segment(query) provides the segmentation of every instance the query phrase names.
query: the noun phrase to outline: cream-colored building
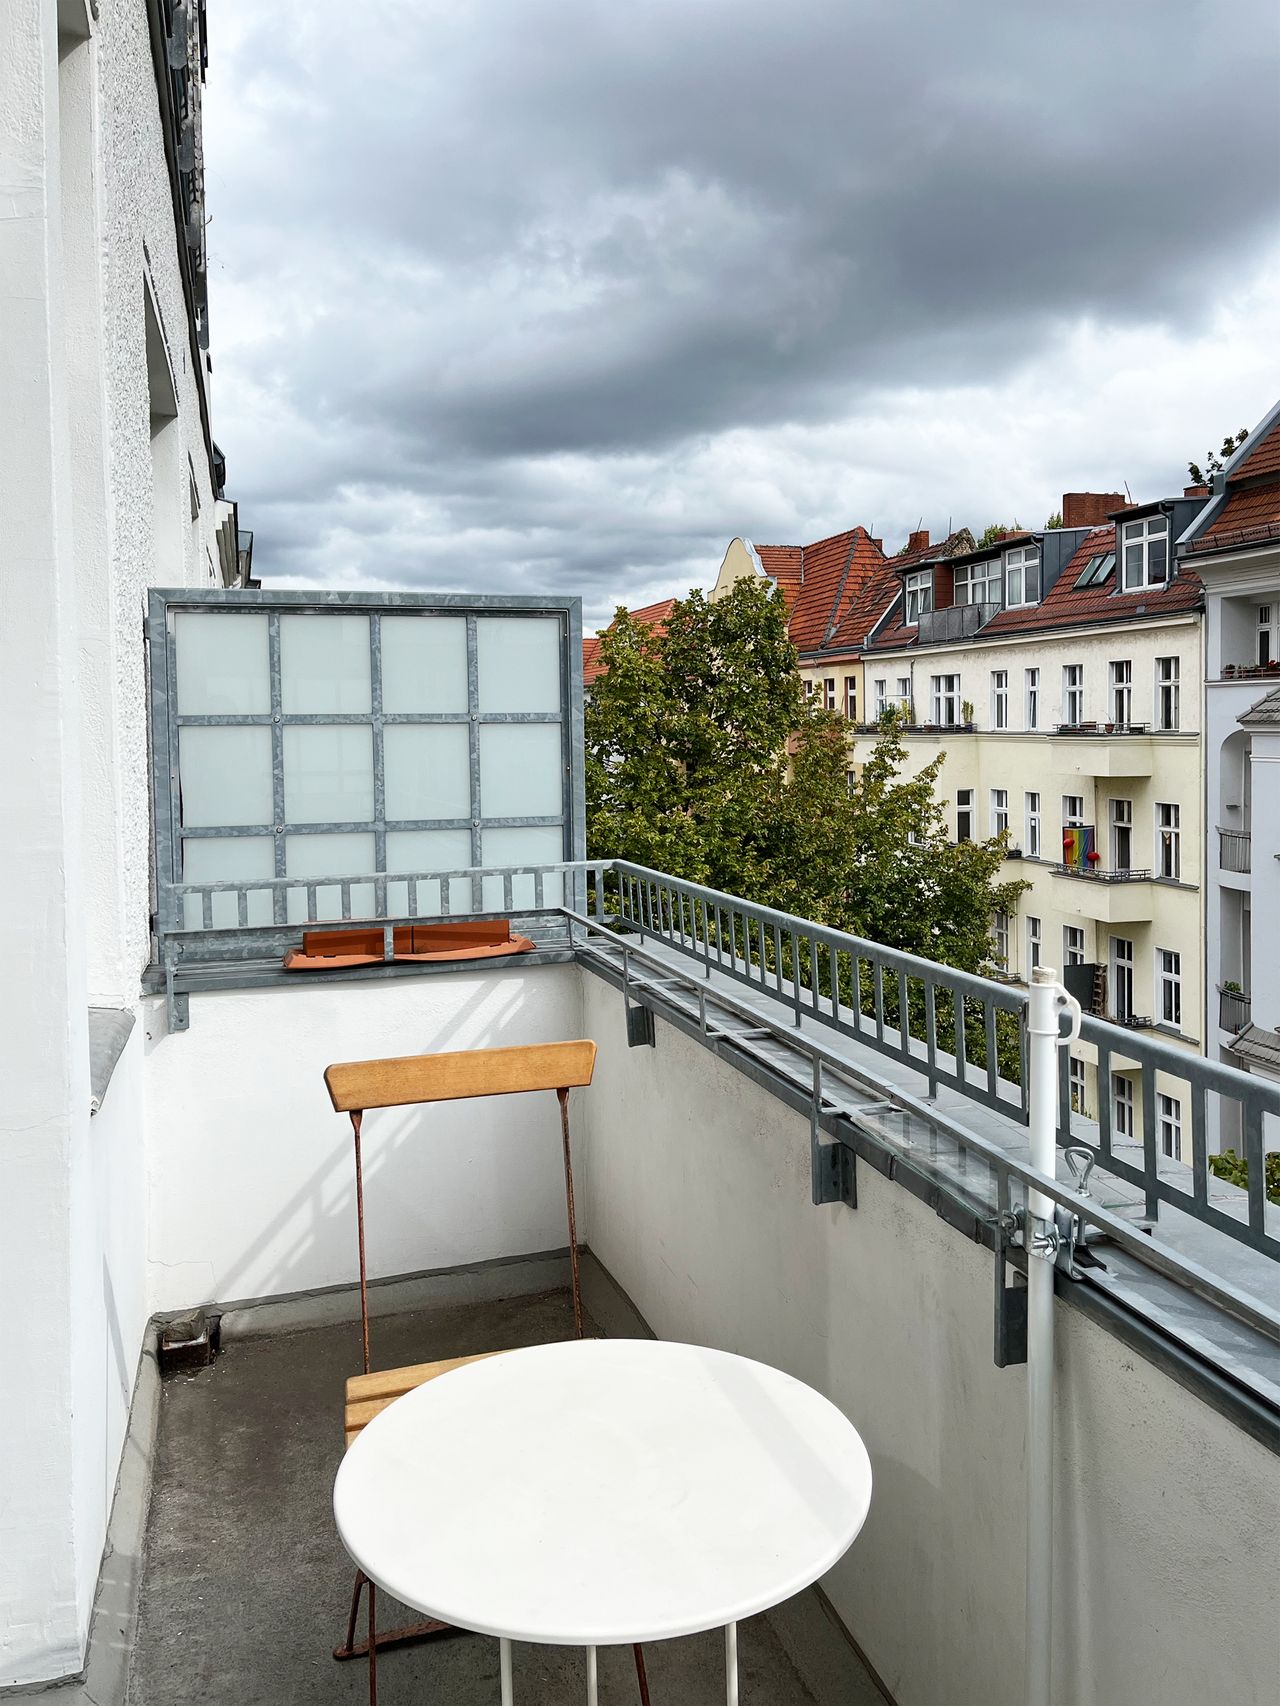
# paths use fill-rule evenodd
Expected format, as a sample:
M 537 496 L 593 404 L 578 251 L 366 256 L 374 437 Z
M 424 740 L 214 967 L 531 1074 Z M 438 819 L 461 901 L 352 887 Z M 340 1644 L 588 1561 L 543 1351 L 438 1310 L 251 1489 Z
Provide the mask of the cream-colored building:
M 1062 968 L 1088 1008 L 1130 1026 L 1151 1027 L 1190 1050 L 1205 1051 L 1201 698 L 1203 597 L 1198 579 L 1174 563 L 1174 543 L 1204 500 L 1186 497 L 1129 509 L 1114 522 L 1014 535 L 947 561 L 918 561 L 900 571 L 901 591 L 867 643 L 864 666 L 870 716 L 893 708 L 903 720 L 911 773 L 944 752 L 939 794 L 956 839 L 1009 835 L 1005 874 L 1028 882 L 1014 914 L 995 920 L 997 956 L 1010 975 L 1026 978 L 1038 963 Z M 1140 1132 L 1143 1115 L 1135 1077 L 1116 1062 L 1103 1089 L 1118 1133 Z M 1167 1153 L 1190 1153 L 1189 1110 L 1160 1088 L 1155 1109 Z M 1099 1097 L 1095 1050 L 1079 1046 L 1070 1066 L 1080 1109 L 1096 1117 Z

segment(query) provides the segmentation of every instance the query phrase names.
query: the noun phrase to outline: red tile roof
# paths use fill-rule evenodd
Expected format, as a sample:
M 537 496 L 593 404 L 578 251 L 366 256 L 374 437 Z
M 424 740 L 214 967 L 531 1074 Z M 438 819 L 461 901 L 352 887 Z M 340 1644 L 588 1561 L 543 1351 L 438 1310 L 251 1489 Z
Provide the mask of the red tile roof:
M 629 612 L 633 621 L 653 629 L 659 633 L 663 632 L 674 608 L 675 598 L 670 598 Z M 601 667 L 599 660 L 600 636 L 583 637 L 583 679 L 588 685 L 598 677 Z
M 1269 432 L 1248 450 L 1241 462 L 1234 469 L 1230 483 L 1234 485 L 1238 481 L 1266 475 L 1280 474 L 1280 419 Z
M 1208 550 L 1232 544 L 1243 545 L 1273 537 L 1280 528 L 1280 476 L 1257 484 L 1229 489 L 1226 502 L 1214 517 L 1206 531 L 1192 542 L 1192 550 Z

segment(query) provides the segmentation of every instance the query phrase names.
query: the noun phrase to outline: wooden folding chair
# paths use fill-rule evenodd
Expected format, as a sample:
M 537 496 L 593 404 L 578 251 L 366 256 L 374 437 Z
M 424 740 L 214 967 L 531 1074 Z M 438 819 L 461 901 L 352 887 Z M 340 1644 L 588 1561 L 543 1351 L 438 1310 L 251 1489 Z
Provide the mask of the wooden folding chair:
M 381 1371 L 371 1371 L 362 1154 L 362 1122 L 367 1110 L 553 1089 L 559 1101 L 575 1336 L 584 1336 L 568 1110 L 569 1091 L 591 1083 L 597 1047 L 591 1040 L 567 1042 L 404 1057 L 330 1065 L 323 1076 L 335 1111 L 349 1113 L 354 1141 L 363 1358 L 363 1373 L 347 1380 L 344 1423 L 347 1447 L 370 1420 L 399 1396 L 458 1367 L 500 1352 L 489 1352 Z M 368 1656 L 370 1706 L 377 1706 L 377 1649 L 450 1633 L 450 1626 L 434 1619 L 378 1634 L 376 1627 L 376 1587 L 362 1572 L 357 1570 L 345 1641 L 333 1651 L 337 1660 Z M 355 1637 L 361 1594 L 367 1589 L 367 1640 L 357 1643 Z M 634 1648 L 641 1702 L 650 1706 L 642 1649 Z

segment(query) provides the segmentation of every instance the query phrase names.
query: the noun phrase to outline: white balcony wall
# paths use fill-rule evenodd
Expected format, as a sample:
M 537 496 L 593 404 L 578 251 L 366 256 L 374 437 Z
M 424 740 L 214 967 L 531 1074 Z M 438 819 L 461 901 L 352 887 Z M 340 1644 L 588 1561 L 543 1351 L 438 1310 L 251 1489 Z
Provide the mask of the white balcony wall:
M 573 965 L 524 968 L 516 961 L 509 968 L 373 982 L 309 984 L 302 973 L 292 987 L 191 996 L 189 1031 L 166 1036 L 163 1002 L 147 1003 L 148 1295 L 151 1312 L 353 1283 L 358 1272 L 352 1131 L 348 1117 L 334 1113 L 322 1077 L 331 1062 L 562 1040 L 583 1034 L 580 973 Z M 363 1132 L 368 1259 L 371 1278 L 562 1248 L 567 1244 L 557 1099 L 551 1093 L 369 1112 Z M 579 1121 L 581 1092 L 570 1108 Z
M 1025 1369 L 993 1367 L 992 1256 L 865 1165 L 858 1168 L 859 1209 L 810 1204 L 808 1121 L 660 1020 L 656 1049 L 628 1049 L 618 990 L 584 973 L 586 1026 L 602 1050 L 588 1103 L 587 1241 L 659 1335 L 714 1345 L 780 1366 L 829 1394 L 860 1428 L 871 1455 L 876 1487 L 865 1531 L 824 1585 L 899 1706 L 1017 1706 L 1023 1697 Z M 1054 1699 L 1067 1706 L 1194 1706 L 1219 1696 L 1226 1673 L 1235 1697 L 1260 1702 L 1276 1673 L 1274 1537 L 1280 1506 L 1273 1456 L 1105 1331 L 1059 1304 Z

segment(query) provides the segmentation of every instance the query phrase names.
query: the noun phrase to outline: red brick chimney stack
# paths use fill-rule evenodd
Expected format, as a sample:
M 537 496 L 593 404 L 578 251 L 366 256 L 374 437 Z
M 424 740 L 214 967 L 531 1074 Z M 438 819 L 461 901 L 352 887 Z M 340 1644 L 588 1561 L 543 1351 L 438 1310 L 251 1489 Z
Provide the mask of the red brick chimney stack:
M 1063 527 L 1067 528 L 1086 527 L 1097 527 L 1105 524 L 1108 514 L 1128 506 L 1128 500 L 1123 493 L 1104 494 L 1084 492 L 1063 493 L 1061 509 Z
M 908 535 L 907 550 L 912 553 L 923 550 L 928 548 L 930 541 L 929 529 L 913 531 Z

